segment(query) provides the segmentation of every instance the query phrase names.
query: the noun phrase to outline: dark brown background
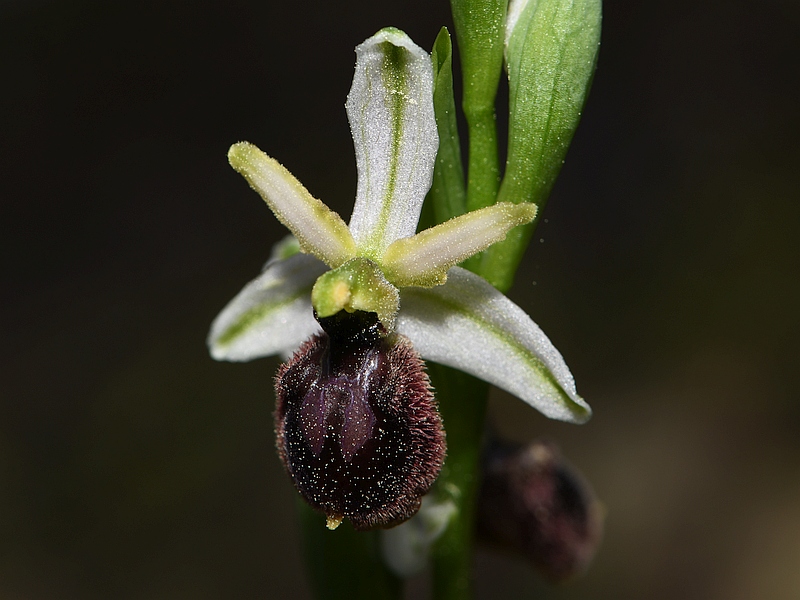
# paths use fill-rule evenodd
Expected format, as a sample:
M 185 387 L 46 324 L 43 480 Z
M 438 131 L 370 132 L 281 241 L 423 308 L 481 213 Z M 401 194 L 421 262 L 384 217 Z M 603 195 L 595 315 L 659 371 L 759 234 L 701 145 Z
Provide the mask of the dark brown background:
M 0 241 L 3 283 L 0 287 L 0 597 L 32 599 L 307 598 L 293 512 L 294 495 L 271 446 L 272 359 L 245 365 L 217 364 L 207 357 L 204 339 L 213 316 L 259 269 L 282 228 L 224 159 L 229 144 L 247 138 L 281 160 L 314 193 L 348 216 L 355 188 L 354 158 L 343 106 L 354 64 L 353 47 L 385 24 L 402 28 L 427 49 L 450 14 L 444 0 L 397 2 L 76 2 L 0 1 Z M 597 416 L 584 428 L 552 423 L 503 393 L 493 398 L 492 415 L 502 433 L 520 440 L 552 436 L 592 480 L 608 511 L 605 543 L 587 577 L 561 588 L 545 587 L 523 562 L 482 552 L 477 555 L 477 597 L 721 599 L 800 598 L 800 367 L 798 363 L 800 243 L 798 76 L 800 12 L 795 1 L 625 1 L 607 1 L 600 63 L 585 117 L 511 296 L 528 309 L 562 351 Z

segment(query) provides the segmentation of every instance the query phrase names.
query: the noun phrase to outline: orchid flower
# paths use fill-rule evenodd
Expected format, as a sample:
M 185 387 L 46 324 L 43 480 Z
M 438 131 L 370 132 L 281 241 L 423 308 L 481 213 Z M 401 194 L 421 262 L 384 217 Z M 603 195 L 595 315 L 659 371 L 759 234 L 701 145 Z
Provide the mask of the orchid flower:
M 243 361 L 293 351 L 341 315 L 375 315 L 364 327 L 379 327 L 380 336 L 401 336 L 425 359 L 460 369 L 512 393 L 550 418 L 579 423 L 589 419 L 591 409 L 576 392 L 574 381 L 560 353 L 528 315 L 481 277 L 455 265 L 504 238 L 512 228 L 530 222 L 536 214 L 535 204 L 503 202 L 460 216 L 416 234 L 421 207 L 430 186 L 439 142 L 433 104 L 433 74 L 430 56 L 401 31 L 387 27 L 357 47 L 356 73 L 346 105 L 356 151 L 358 178 L 355 206 L 349 224 L 306 190 L 283 166 L 246 141 L 232 145 L 228 159 L 297 239 L 300 252 L 275 259 L 227 305 L 213 323 L 207 343 L 216 360 Z M 341 451 L 349 461 L 365 442 L 372 413 L 351 399 L 347 409 L 354 415 L 350 430 L 341 432 Z M 304 409 L 301 418 L 308 443 L 318 455 L 326 429 L 321 403 Z M 329 525 L 335 526 L 343 515 L 328 513 Z M 322 352 L 307 341 L 302 352 Z

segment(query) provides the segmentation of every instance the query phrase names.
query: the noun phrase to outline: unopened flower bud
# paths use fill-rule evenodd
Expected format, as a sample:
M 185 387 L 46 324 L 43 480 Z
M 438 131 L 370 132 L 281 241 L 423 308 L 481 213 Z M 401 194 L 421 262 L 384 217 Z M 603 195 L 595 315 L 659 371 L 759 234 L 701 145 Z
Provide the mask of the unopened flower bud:
M 329 528 L 335 528 L 345 517 L 359 530 L 390 527 L 406 520 L 418 511 L 422 497 L 438 477 L 445 455 L 445 440 L 441 421 L 423 362 L 407 338 L 397 334 L 388 334 L 375 313 L 342 311 L 330 317 L 318 319 L 324 331 L 308 340 L 278 372 L 276 380 L 277 405 L 275 415 L 278 453 L 297 490 L 312 507 L 327 514 Z
M 598 547 L 602 534 L 602 510 L 590 486 L 578 472 L 564 460 L 556 446 L 548 442 L 536 441 L 522 447 L 495 445 L 487 451 L 478 509 L 478 539 L 482 541 L 525 555 L 545 577 L 553 581 L 562 581 L 585 570 Z

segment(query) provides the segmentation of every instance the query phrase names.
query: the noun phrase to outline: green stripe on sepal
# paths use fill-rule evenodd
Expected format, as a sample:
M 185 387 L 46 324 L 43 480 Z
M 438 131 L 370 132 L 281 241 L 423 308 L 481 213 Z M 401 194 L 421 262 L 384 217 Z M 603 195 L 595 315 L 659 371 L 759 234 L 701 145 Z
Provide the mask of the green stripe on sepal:
M 358 247 L 358 255 L 378 260 L 390 243 L 415 232 L 422 204 L 431 182 L 438 142 L 433 106 L 433 75 L 430 57 L 401 31 L 387 27 L 357 47 L 356 71 L 346 105 L 356 152 L 358 179 L 356 200 L 349 227 Z
M 297 254 L 289 258 L 270 263 L 259 277 L 247 284 L 233 300 L 226 306 L 213 323 L 208 338 L 208 344 L 212 357 L 218 360 L 243 361 L 293 350 L 318 328 L 312 312 L 310 297 L 312 287 L 317 278 L 327 270 L 326 266 L 314 257 L 304 254 Z
M 411 339 L 417 349 L 424 358 L 467 372 L 515 395 L 550 418 L 576 423 L 586 422 L 591 415 L 591 407 L 577 394 L 573 378 L 562 356 L 542 331 L 525 312 L 481 278 L 456 266 L 448 272 L 448 279 L 445 285 L 428 289 L 406 287 L 401 293 L 402 310 L 398 318 L 397 330 Z

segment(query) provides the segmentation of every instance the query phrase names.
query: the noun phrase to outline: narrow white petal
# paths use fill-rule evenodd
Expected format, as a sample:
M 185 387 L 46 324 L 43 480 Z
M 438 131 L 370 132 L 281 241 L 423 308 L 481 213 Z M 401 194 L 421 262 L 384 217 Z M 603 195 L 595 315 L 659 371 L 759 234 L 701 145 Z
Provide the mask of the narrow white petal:
M 314 318 L 310 300 L 311 288 L 318 277 L 327 270 L 326 266 L 314 257 L 304 254 L 297 254 L 286 259 L 270 262 L 260 276 L 246 285 L 215 319 L 208 337 L 208 344 L 212 357 L 217 360 L 246 361 L 256 358 L 294 350 L 306 339 L 320 329 Z
M 284 167 L 250 143 L 240 142 L 231 147 L 228 154 L 229 162 L 236 171 L 243 175 L 254 190 L 259 193 L 279 220 L 295 235 L 303 251 L 314 255 L 333 268 L 341 265 L 355 255 L 355 244 L 347 226 L 338 214 L 331 210 L 321 201 L 313 197 L 293 175 Z
M 502 202 L 489 207 L 470 212 L 423 231 L 411 237 L 398 240 L 389 246 L 383 259 L 382 266 L 387 279 L 397 286 L 415 286 L 430 287 L 444 283 L 448 269 L 505 238 L 508 231 L 517 226 L 529 222 L 536 216 L 537 206 L 528 203 L 520 204 Z
M 408 288 L 401 290 L 401 309 L 398 317 L 397 330 L 411 339 L 415 347 L 424 358 L 465 371 L 517 396 L 550 418 L 577 423 L 586 421 L 592 415 L 589 406 L 578 396 L 572 376 L 561 355 L 541 330 L 525 312 L 480 277 L 461 268 L 455 267 L 448 272 L 447 284 L 429 289 Z
M 433 74 L 430 56 L 401 31 L 387 27 L 356 48 L 357 58 L 356 71 L 346 105 L 356 152 L 358 175 L 357 195 L 350 228 L 361 254 L 378 261 L 389 244 L 395 240 L 415 234 L 422 203 L 431 183 L 438 143 L 438 136 L 433 107 Z

